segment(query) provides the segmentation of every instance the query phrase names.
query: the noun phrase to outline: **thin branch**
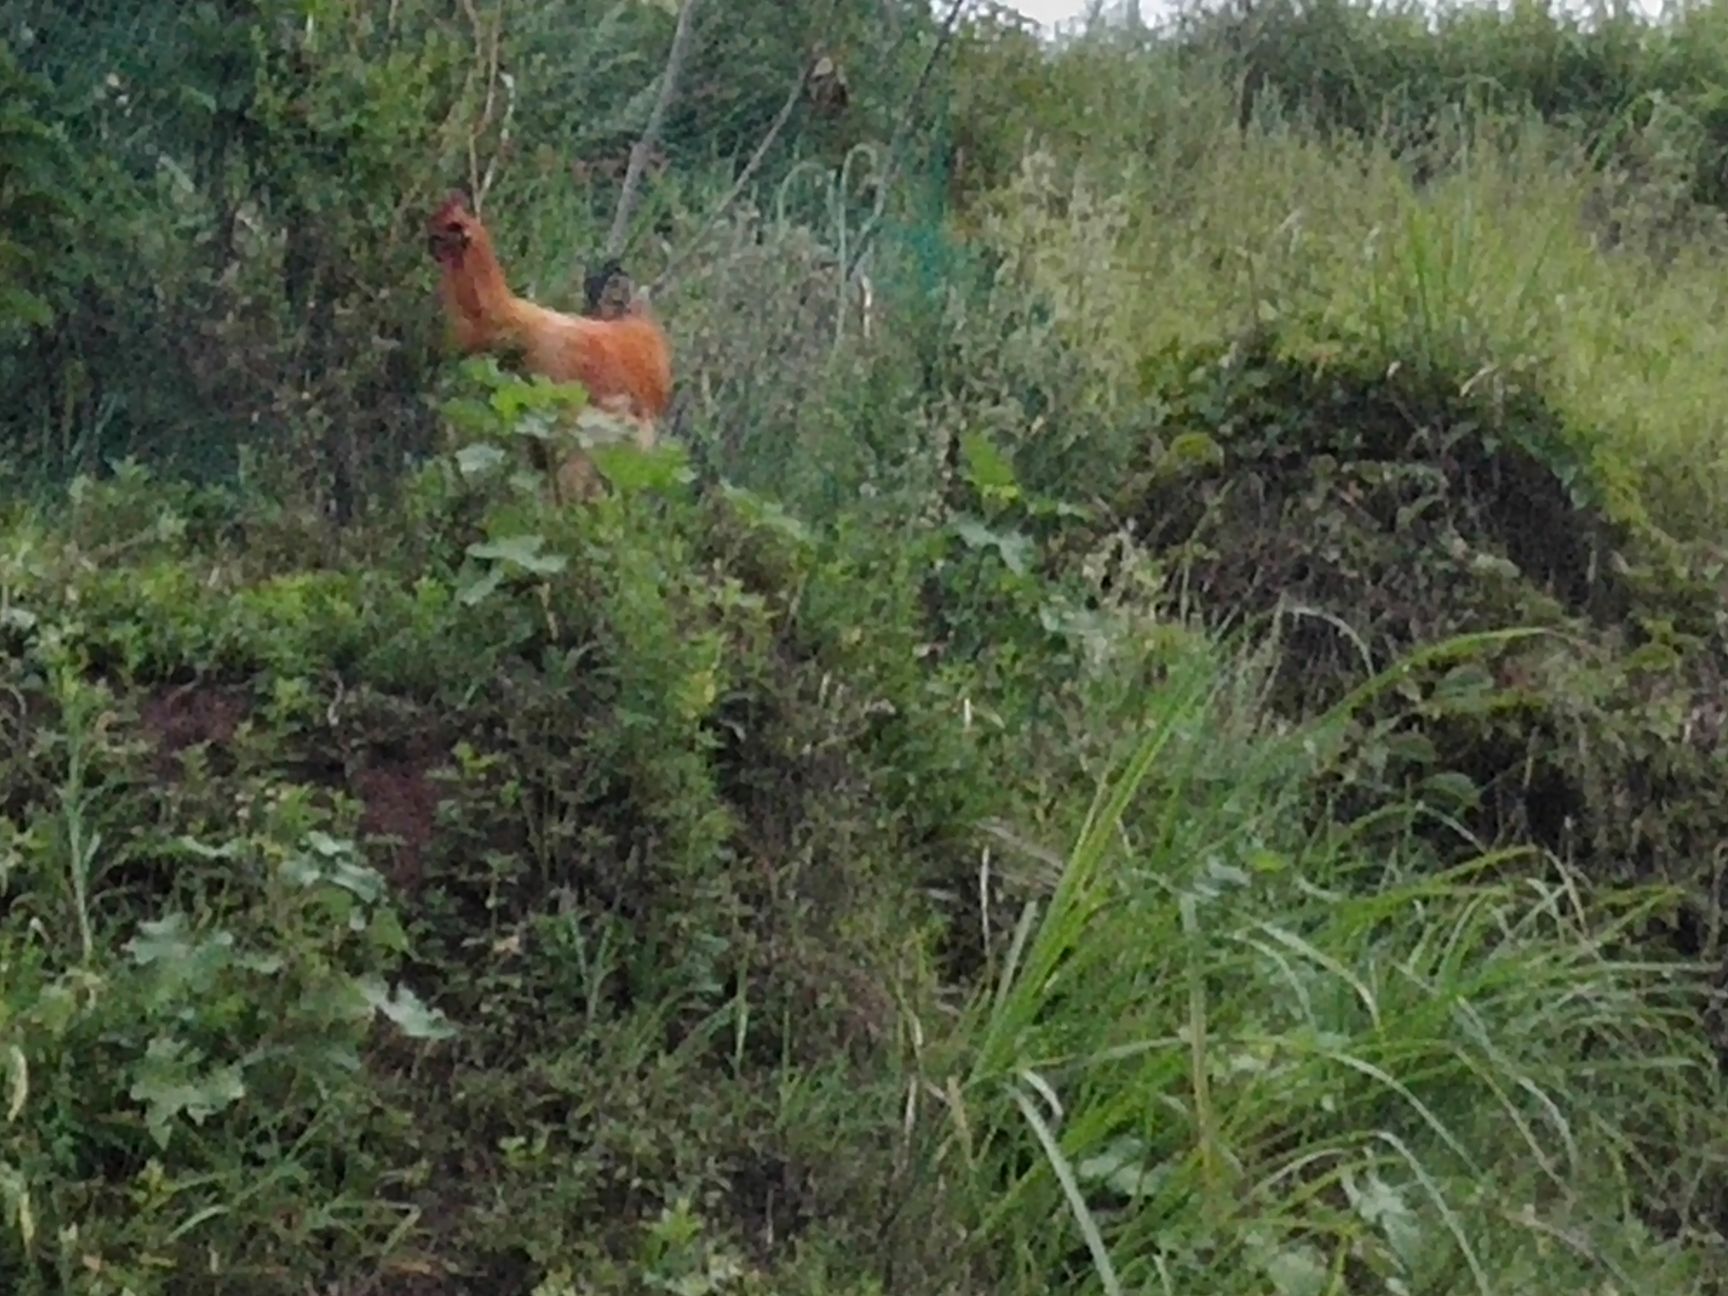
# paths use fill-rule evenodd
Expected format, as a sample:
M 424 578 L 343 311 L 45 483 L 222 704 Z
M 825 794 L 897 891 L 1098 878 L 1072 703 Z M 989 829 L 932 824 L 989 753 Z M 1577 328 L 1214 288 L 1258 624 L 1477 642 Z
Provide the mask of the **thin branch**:
M 737 177 L 732 187 L 710 214 L 695 236 L 652 283 L 648 288 L 651 293 L 663 290 L 689 262 L 717 228 L 721 219 L 747 187 L 790 119 L 806 87 L 815 64 L 813 59 L 803 65 L 770 127 Z
M 461 7 L 473 30 L 478 59 L 484 66 L 485 97 L 480 120 L 469 133 L 466 145 L 468 160 L 468 189 L 476 214 L 480 213 L 486 192 L 494 179 L 498 156 L 495 151 L 482 176 L 478 155 L 478 141 L 492 124 L 500 78 L 499 67 L 502 41 L 503 3 L 498 4 L 489 39 L 486 27 L 472 0 L 461 0 Z M 514 107 L 514 86 L 506 77 L 509 98 L 500 149 L 508 140 L 509 117 Z
M 622 252 L 630 218 L 637 201 L 642 176 L 649 153 L 656 143 L 669 105 L 676 92 L 677 85 L 693 34 L 693 16 L 699 0 L 683 0 L 658 95 L 642 134 L 632 149 L 605 251 L 606 257 L 618 257 Z
M 506 94 L 505 108 L 500 126 L 497 146 L 489 159 L 478 188 L 475 192 L 475 212 L 479 212 L 495 179 L 498 165 L 509 149 L 511 137 L 511 124 L 516 103 L 514 78 L 508 73 L 499 71 L 498 78 L 504 86 Z
M 728 192 L 713 210 L 695 236 L 648 287 L 650 295 L 665 291 L 718 227 L 720 220 L 738 199 L 753 178 L 791 118 L 808 86 L 817 61 L 814 56 L 802 65 L 773 121 Z M 841 0 L 831 0 L 819 30 L 832 25 Z

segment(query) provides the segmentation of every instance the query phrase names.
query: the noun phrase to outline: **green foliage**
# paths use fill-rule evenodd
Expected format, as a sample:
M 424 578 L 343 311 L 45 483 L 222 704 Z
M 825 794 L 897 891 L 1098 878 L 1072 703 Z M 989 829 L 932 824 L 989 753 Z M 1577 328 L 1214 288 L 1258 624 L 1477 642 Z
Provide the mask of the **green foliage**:
M 913 103 L 936 40 L 928 5 L 708 6 L 627 258 L 639 280 L 704 238 L 656 307 L 673 333 L 680 405 L 652 451 L 617 436 L 581 393 L 475 360 L 433 374 L 435 305 L 419 222 L 449 184 L 492 176 L 485 209 L 515 286 L 556 307 L 600 240 L 622 153 L 645 119 L 676 13 L 670 4 L 248 2 L 69 8 L 16 0 L 0 75 L 9 467 L 0 536 L 0 1288 L 26 1296 L 246 1292 L 804 1293 L 1722 1291 L 1725 1213 L 1716 1001 L 1728 634 L 1721 589 L 1723 277 L 1712 12 L 1585 23 L 1532 6 L 1440 16 L 1335 3 L 1194 16 L 1164 35 L 1125 22 L 1050 48 L 986 15 L 967 20 Z M 815 45 L 845 70 L 851 106 L 799 106 L 750 191 L 707 220 Z M 598 500 L 557 502 L 543 468 L 581 446 L 608 483 Z
M 1390 138 L 1417 159 L 1443 123 L 1501 114 L 1537 116 L 1590 139 L 1599 162 L 1634 167 L 1659 184 L 1665 177 L 1648 173 L 1666 160 L 1678 166 L 1680 182 L 1690 198 L 1719 206 L 1724 195 L 1719 164 L 1726 143 L 1719 87 L 1725 48 L 1719 11 L 1708 5 L 1680 5 L 1656 23 L 1626 5 L 1583 12 L 1526 0 L 1503 6 L 1371 4 L 1355 0 L 1282 0 L 1251 8 L 1226 5 L 1187 14 L 1177 44 L 1187 54 L 1221 59 L 1241 82 L 1243 119 L 1259 112 L 1295 111 L 1323 130 Z
M 420 223 L 452 185 L 497 180 L 487 206 L 518 284 L 558 304 L 599 242 L 598 212 L 614 198 L 623 158 L 646 120 L 670 35 L 672 12 L 652 3 L 507 4 L 409 0 L 383 12 L 314 0 L 264 0 L 169 7 L 124 2 L 90 15 L 61 5 L 18 0 L 4 9 L 16 42 L 0 67 L 7 245 L 0 246 L 0 370 L 17 396 L 0 415 L 10 444 L 35 473 L 64 477 L 131 453 L 211 478 L 230 476 L 247 459 L 279 489 L 341 516 L 361 508 L 408 456 L 426 452 L 433 428 L 425 400 L 439 327 Z M 886 133 L 880 107 L 898 102 L 928 16 L 916 6 L 893 5 L 895 28 L 883 28 L 879 5 L 846 3 L 799 29 L 774 6 L 712 16 L 662 145 L 679 162 L 726 160 L 753 147 L 804 63 L 817 28 L 858 89 L 856 108 L 837 130 Z M 805 149 L 824 149 L 824 126 L 805 112 L 764 175 L 774 178 Z M 693 224 L 677 184 L 651 185 L 644 225 Z M 719 70 L 740 60 L 739 42 L 772 33 L 744 79 Z M 661 254 L 636 252 L 631 270 L 646 282 Z
M 941 1155 L 978 1187 L 974 1219 L 1012 1290 L 1324 1292 L 1348 1280 L 1361 1290 L 1575 1291 L 1599 1281 L 1679 1293 L 1707 1282 L 1702 1256 L 1650 1253 L 1638 1205 L 1650 1183 L 1629 1184 L 1617 1138 L 1592 1146 L 1601 1129 L 1636 1126 L 1662 1143 L 1655 1181 L 1713 1121 L 1690 1095 L 1713 1084 L 1714 1062 L 1672 1011 L 1691 996 L 1682 966 L 1652 966 L 1621 953 L 1625 936 L 1675 897 L 1600 893 L 1569 872 L 1518 876 L 1515 852 L 1486 854 L 1436 872 L 1396 848 L 1366 856 L 1353 834 L 1298 830 L 1305 777 L 1334 750 L 1343 709 L 1277 739 L 1258 732 L 1241 707 L 1252 695 L 1198 653 L 1175 663 L 1142 743 L 1103 789 L 1067 861 L 1053 861 L 994 959 L 965 1044 L 930 1086 L 943 1094 Z M 1548 1213 L 1589 1224 L 1590 1248 L 1552 1249 Z M 1564 1062 L 1610 1037 L 1617 1065 L 1606 1073 Z M 1067 1220 L 1062 1231 L 1027 1226 L 1054 1216 Z
M 473 1223 L 439 1247 L 439 1266 L 633 1264 L 669 1283 L 741 1274 L 731 1248 L 663 1235 L 637 1256 L 629 1229 L 574 1229 L 609 1199 L 708 1201 L 783 1141 L 827 1136 L 770 1120 L 777 1106 L 835 1066 L 825 1039 L 871 1038 L 879 1058 L 897 986 L 918 987 L 931 928 L 911 902 L 920 876 L 943 877 L 957 858 L 955 807 L 992 800 L 974 743 L 928 707 L 929 682 L 900 648 L 916 641 L 917 589 L 890 590 L 898 620 L 853 623 L 881 568 L 809 537 L 745 492 L 706 502 L 666 475 L 627 471 L 657 456 L 614 450 L 615 494 L 576 514 L 550 509 L 533 477 L 462 473 L 477 440 L 428 465 L 406 502 L 431 533 L 373 562 L 311 569 L 210 528 L 167 525 L 137 508 L 155 489 L 140 469 L 76 493 L 86 524 L 57 535 L 21 523 L 8 576 L 22 702 L 39 737 L 12 758 L 6 885 L 18 950 L 38 950 L 39 973 L 7 985 L 9 1017 L 33 1022 L 41 996 L 91 977 L 123 987 L 49 1034 L 16 1037 L 31 1075 L 83 1076 L 27 1098 L 4 1157 L 30 1189 L 31 1236 L 6 1240 L 13 1290 L 50 1290 L 54 1239 L 72 1218 L 88 1219 L 81 1244 L 137 1291 L 178 1290 L 213 1248 L 221 1271 L 308 1273 L 278 1247 L 327 1242 L 329 1272 L 395 1255 L 420 1211 L 465 1210 Z M 277 1159 L 284 1193 L 341 1180 L 340 1197 L 292 1231 L 259 1232 L 278 1190 L 248 1194 L 233 1177 L 256 1156 Z M 37 1186 L 80 1179 L 79 1164 L 53 1156 L 51 1131 L 117 1125 L 137 1132 L 113 1150 L 123 1171 L 66 1196 Z M 491 374 L 488 433 L 511 440 L 558 394 Z M 109 1214 L 134 1173 L 185 1183 L 158 1212 Z M 458 1173 L 476 1132 L 491 1164 L 479 1181 Z M 862 1125 L 856 1173 L 890 1173 Z M 830 599 L 813 624 L 791 593 L 821 586 Z M 508 571 L 485 598 L 464 598 L 479 567 Z M 792 561 L 791 585 L 762 585 L 755 573 Z M 864 1092 L 889 1109 L 894 1082 L 869 1075 Z M 393 516 L 368 533 L 387 546 L 407 528 Z M 856 983 L 881 986 L 879 1004 L 834 991 Z M 844 651 L 851 688 L 823 695 Z M 799 772 L 810 750 L 823 751 L 820 782 Z M 27 937 L 53 912 L 52 945 Z M 847 1195 L 837 1184 L 819 1191 L 835 1211 Z
M 76 173 L 77 159 L 62 133 L 47 121 L 42 82 L 25 74 L 10 48 L 0 43 L 0 222 L 8 233 L 0 241 L 0 340 L 14 345 L 20 333 L 52 324 L 59 304 L 57 297 L 73 270 L 59 254 L 70 241 L 81 217 L 66 176 Z

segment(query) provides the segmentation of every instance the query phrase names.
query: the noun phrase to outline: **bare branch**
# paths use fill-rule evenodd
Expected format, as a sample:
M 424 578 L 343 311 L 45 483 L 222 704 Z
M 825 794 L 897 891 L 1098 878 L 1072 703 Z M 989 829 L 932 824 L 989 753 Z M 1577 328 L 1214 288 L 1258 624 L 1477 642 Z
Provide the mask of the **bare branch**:
M 477 215 L 482 212 L 485 198 L 496 178 L 498 167 L 509 146 L 511 126 L 515 105 L 515 78 L 500 69 L 505 2 L 498 0 L 489 28 L 472 0 L 460 0 L 460 5 L 473 30 L 477 65 L 469 70 L 470 85 L 477 74 L 484 82 L 485 96 L 479 120 L 469 130 L 465 141 L 468 166 L 466 191 Z M 493 125 L 500 85 L 505 95 L 503 114 L 495 144 L 483 170 L 479 158 L 481 140 Z
M 511 74 L 499 71 L 497 75 L 505 90 L 506 99 L 496 147 L 489 159 L 475 194 L 475 211 L 479 212 L 496 177 L 497 167 L 509 149 L 511 136 L 511 126 L 515 105 L 515 82 Z
M 670 284 L 717 228 L 720 221 L 752 179 L 791 117 L 806 87 L 814 62 L 809 62 L 802 67 L 770 127 L 739 174 L 730 190 L 710 214 L 695 236 L 653 282 L 649 287 L 649 292 L 659 292 Z
M 623 249 L 629 222 L 638 198 L 642 175 L 650 151 L 657 142 L 669 104 L 674 96 L 693 33 L 693 16 L 699 0 L 683 0 L 658 95 L 642 134 L 632 148 L 613 222 L 606 243 L 605 255 L 610 258 L 619 256 Z
M 725 196 L 709 215 L 695 236 L 648 287 L 650 294 L 659 293 L 668 288 L 717 228 L 721 219 L 737 200 L 751 181 L 790 120 L 810 82 L 818 60 L 814 56 L 802 65 L 772 123 Z M 819 30 L 830 26 L 841 0 L 831 0 Z

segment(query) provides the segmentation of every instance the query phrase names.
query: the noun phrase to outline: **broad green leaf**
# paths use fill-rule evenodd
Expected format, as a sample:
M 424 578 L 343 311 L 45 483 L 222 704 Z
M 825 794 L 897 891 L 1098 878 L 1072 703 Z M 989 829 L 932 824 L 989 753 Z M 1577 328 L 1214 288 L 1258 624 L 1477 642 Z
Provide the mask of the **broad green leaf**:
M 745 488 L 722 484 L 721 493 L 747 522 L 775 531 L 801 544 L 807 544 L 811 538 L 811 533 L 804 523 L 787 511 L 778 502 L 759 495 Z
M 694 474 L 689 466 L 687 456 L 681 447 L 669 444 L 645 450 L 631 442 L 593 446 L 590 454 L 596 465 L 611 484 L 625 494 L 647 490 L 665 491 L 694 481 Z
M 457 398 L 443 404 L 443 412 L 446 419 L 459 430 L 470 435 L 482 435 L 494 432 L 497 427 L 497 417 L 486 403 L 470 398 Z
M 510 563 L 538 575 L 549 575 L 562 571 L 568 562 L 562 554 L 543 553 L 544 538 L 537 534 L 522 534 L 488 542 L 478 542 L 469 546 L 466 553 L 477 559 Z
M 1454 808 L 1465 809 L 1473 808 L 1480 803 L 1480 792 L 1475 782 L 1467 775 L 1459 771 L 1442 771 L 1431 775 L 1423 781 L 1422 787 L 1429 796 L 1448 803 Z
M 352 858 L 355 849 L 352 842 L 335 837 L 319 829 L 311 829 L 305 834 L 304 843 L 314 852 L 327 858 L 338 859 Z
M 1166 452 L 1165 462 L 1171 469 L 1180 470 L 1197 466 L 1218 466 L 1224 461 L 1224 451 L 1217 441 L 1207 433 L 1194 431 L 1180 434 L 1171 440 Z
M 953 524 L 954 531 L 965 544 L 974 549 L 994 548 L 1008 568 L 1017 575 L 1025 575 L 1029 569 L 1033 542 L 1018 532 L 999 532 L 986 526 L 975 518 L 960 516 Z
M 1148 1153 L 1147 1145 L 1139 1138 L 1117 1137 L 1098 1153 L 1080 1160 L 1075 1167 L 1076 1178 L 1084 1182 L 1103 1184 L 1124 1197 L 1138 1198 L 1154 1195 L 1167 1177 L 1169 1172 L 1162 1167 L 1147 1168 L 1144 1163 Z
M 0 1161 L 0 1197 L 10 1204 L 21 1243 L 26 1251 L 31 1248 L 35 1239 L 36 1228 L 34 1210 L 26 1178 L 15 1167 L 4 1161 Z
M 394 953 L 406 953 L 409 948 L 408 936 L 393 908 L 384 907 L 372 914 L 368 935 L 378 948 Z
M 455 457 L 460 471 L 466 476 L 474 476 L 489 472 L 505 461 L 506 457 L 505 452 L 498 447 L 486 442 L 477 442 L 460 448 Z
M 504 568 L 498 564 L 486 569 L 484 573 L 475 580 L 458 591 L 458 599 L 465 606 L 475 606 L 497 590 L 502 583 L 504 572 Z
M 1010 461 L 981 432 L 970 432 L 962 437 L 961 446 L 967 465 L 967 476 L 972 485 L 987 498 L 1010 502 L 1019 496 L 1020 489 Z
M 27 1057 L 20 1046 L 13 1044 L 8 1047 L 6 1055 L 11 1084 L 7 1110 L 7 1123 L 15 1122 L 22 1113 L 28 1097 L 29 1087 L 29 1071 Z
M 1352 1205 L 1364 1221 L 1381 1230 L 1393 1252 L 1407 1265 L 1415 1261 L 1422 1237 L 1420 1221 L 1401 1193 L 1376 1174 L 1371 1174 L 1365 1184 L 1358 1186 L 1353 1177 L 1345 1178 L 1344 1187 Z
M 123 946 L 130 954 L 135 965 L 146 966 L 154 963 L 180 961 L 189 956 L 193 949 L 193 942 L 188 938 L 186 917 L 176 911 L 158 920 L 147 920 L 139 923 L 139 934 L 127 941 Z
M 441 1011 L 425 1005 L 410 987 L 399 985 L 392 994 L 383 981 L 375 978 L 364 978 L 357 984 L 371 1005 L 404 1031 L 410 1038 L 436 1040 L 448 1039 L 456 1034 L 455 1028 Z
M 1264 1268 L 1277 1296 L 1319 1296 L 1326 1291 L 1329 1275 L 1327 1267 L 1309 1247 L 1291 1246 L 1276 1253 L 1264 1262 Z

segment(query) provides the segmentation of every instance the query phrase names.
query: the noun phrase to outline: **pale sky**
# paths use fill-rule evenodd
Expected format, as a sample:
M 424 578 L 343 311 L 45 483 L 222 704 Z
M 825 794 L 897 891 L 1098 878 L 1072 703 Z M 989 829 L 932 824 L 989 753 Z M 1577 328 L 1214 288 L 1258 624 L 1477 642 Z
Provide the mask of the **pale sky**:
M 1053 23 L 1073 20 L 1083 14 L 1087 7 L 1087 0 L 1002 0 L 1010 7 L 1048 28 Z M 1661 11 L 1661 0 L 1635 0 L 1634 7 L 1647 16 L 1654 17 Z M 1142 0 L 1142 13 L 1148 21 L 1153 20 L 1164 6 L 1159 0 Z M 1114 3 L 1107 3 L 1106 8 L 1114 8 Z M 1576 4 L 1581 0 L 1570 0 Z
M 1085 0 L 1003 0 L 1011 7 L 1045 26 L 1055 22 L 1069 20 L 1083 13 L 1086 7 Z

